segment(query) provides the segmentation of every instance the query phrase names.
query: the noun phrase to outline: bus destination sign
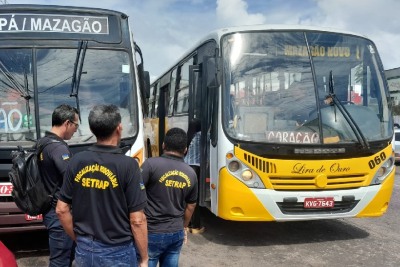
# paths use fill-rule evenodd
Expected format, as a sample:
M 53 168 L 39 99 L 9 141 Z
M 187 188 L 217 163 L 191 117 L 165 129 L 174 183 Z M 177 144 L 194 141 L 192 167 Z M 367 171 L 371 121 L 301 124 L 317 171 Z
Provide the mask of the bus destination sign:
M 88 34 L 109 34 L 109 28 L 108 17 L 89 16 L 67 15 L 34 14 L 19 14 L 16 13 L 12 14 L 0 14 L 0 33 L 21 32 L 50 32 L 65 33 Z

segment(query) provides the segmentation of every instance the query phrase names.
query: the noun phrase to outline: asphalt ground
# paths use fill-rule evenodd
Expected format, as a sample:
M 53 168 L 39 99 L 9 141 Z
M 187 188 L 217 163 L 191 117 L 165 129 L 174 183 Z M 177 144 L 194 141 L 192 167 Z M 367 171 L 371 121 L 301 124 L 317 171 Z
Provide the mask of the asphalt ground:
M 400 267 L 400 229 L 399 225 L 400 203 L 400 183 L 397 174 L 394 189 L 388 212 L 381 217 L 373 218 L 357 218 L 279 223 L 273 222 L 238 222 L 226 221 L 216 217 L 205 209 L 201 210 L 206 231 L 200 235 L 189 234 L 188 242 L 182 249 L 180 260 L 180 266 L 186 267 L 229 266 L 243 266 L 247 267 L 258 266 L 358 266 L 368 267 L 385 266 Z M 47 234 L 44 230 L 40 232 L 0 235 L 0 239 L 10 248 L 17 258 L 18 267 L 48 266 L 48 255 Z

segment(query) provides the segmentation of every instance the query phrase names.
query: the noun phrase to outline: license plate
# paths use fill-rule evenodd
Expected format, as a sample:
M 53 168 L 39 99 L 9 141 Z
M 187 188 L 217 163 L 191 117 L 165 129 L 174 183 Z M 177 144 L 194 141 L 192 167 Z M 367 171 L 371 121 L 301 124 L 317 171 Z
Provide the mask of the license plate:
M 31 216 L 27 214 L 25 214 L 25 217 L 26 221 L 42 220 L 43 220 L 43 218 L 42 214 L 35 216 Z
M 0 196 L 11 196 L 12 189 L 13 187 L 11 183 L 0 183 Z
M 332 197 L 321 197 L 319 198 L 305 198 L 304 203 L 304 208 L 307 208 L 311 209 L 316 208 L 333 208 L 334 206 L 334 198 Z

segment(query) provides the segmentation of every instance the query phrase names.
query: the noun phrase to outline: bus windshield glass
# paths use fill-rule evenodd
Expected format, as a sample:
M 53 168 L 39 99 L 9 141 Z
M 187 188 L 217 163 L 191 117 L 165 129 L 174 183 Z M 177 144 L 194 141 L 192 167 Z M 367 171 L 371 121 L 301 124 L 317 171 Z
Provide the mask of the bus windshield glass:
M 39 127 L 40 136 L 44 136 L 44 132 L 51 129 L 51 116 L 55 107 L 64 103 L 79 108 L 81 120 L 77 132 L 68 143 L 75 144 L 95 142 L 95 139 L 90 131 L 87 120 L 90 109 L 97 104 L 116 104 L 120 109 L 123 126 L 123 138 L 133 137 L 137 131 L 137 109 L 135 91 L 131 89 L 134 81 L 129 53 L 121 50 L 93 49 L 89 47 L 78 58 L 79 45 L 73 48 L 44 48 L 30 49 L 24 48 L 0 49 L 0 133 L 1 141 L 15 147 L 17 141 L 21 144 L 38 138 L 37 133 Z M 81 69 L 75 70 L 75 64 L 81 65 Z M 34 104 L 38 100 L 38 107 Z
M 287 32 L 279 31 L 277 32 L 259 32 L 237 33 L 226 35 L 222 38 L 223 70 L 224 79 L 223 102 L 223 127 L 230 137 L 239 141 L 270 143 L 316 144 L 349 143 L 366 143 L 389 139 L 391 135 L 392 116 L 388 106 L 388 90 L 385 84 L 380 60 L 373 43 L 367 39 L 351 35 L 324 32 L 306 31 L 293 31 Z

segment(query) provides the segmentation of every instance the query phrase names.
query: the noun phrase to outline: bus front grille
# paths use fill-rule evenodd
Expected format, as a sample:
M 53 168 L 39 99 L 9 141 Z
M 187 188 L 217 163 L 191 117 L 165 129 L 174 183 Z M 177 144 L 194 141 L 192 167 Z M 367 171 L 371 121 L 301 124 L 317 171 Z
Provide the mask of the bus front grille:
M 272 189 L 277 190 L 326 190 L 345 189 L 349 189 L 358 188 L 364 185 L 364 183 L 368 176 L 365 174 L 352 174 L 354 175 L 338 176 L 327 176 L 326 184 L 322 187 L 318 186 L 318 176 L 292 176 L 288 177 L 280 176 L 269 176 L 269 180 L 272 185 Z
M 273 163 L 262 158 L 251 155 L 247 153 L 243 153 L 243 157 L 245 162 L 250 165 L 254 167 L 256 169 L 264 173 L 276 173 L 277 171 L 276 164 Z
M 251 154 L 244 151 L 239 148 L 235 148 L 235 154 L 245 162 L 250 167 L 257 171 L 264 183 L 267 187 L 276 190 L 300 191 L 305 190 L 327 190 L 350 189 L 358 188 L 366 185 L 366 183 L 369 178 L 368 173 L 350 173 L 337 175 L 330 174 L 326 174 L 326 183 L 324 180 L 322 188 L 319 179 L 319 174 L 316 173 L 312 174 L 304 174 L 280 175 L 277 166 L 273 161 L 257 156 Z

